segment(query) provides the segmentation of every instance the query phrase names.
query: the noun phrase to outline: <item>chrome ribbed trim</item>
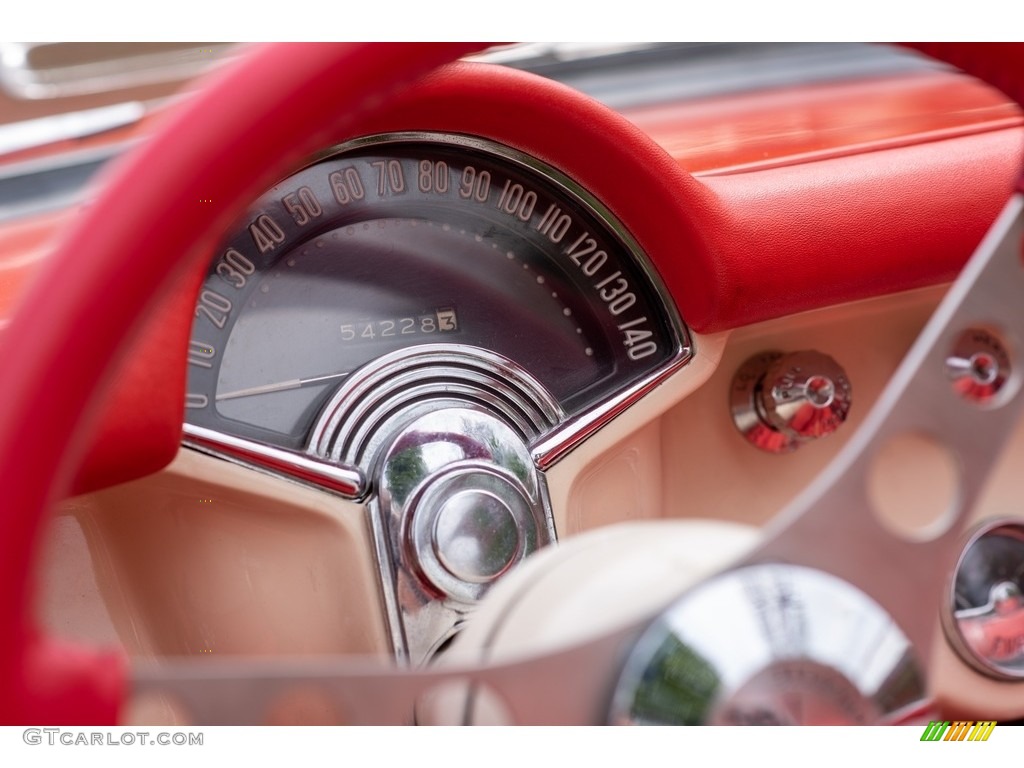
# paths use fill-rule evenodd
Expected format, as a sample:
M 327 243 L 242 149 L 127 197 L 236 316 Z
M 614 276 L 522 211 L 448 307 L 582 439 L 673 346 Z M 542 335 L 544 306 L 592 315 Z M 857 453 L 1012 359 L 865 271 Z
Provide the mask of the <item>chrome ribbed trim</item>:
M 550 430 L 564 419 L 564 414 L 557 402 L 535 378 L 514 362 L 498 354 L 479 348 L 453 344 L 432 344 L 403 349 L 378 358 L 350 376 L 325 406 L 309 440 L 309 455 L 328 461 L 367 468 L 366 461 L 371 460 L 381 438 L 392 431 L 385 426 L 398 414 L 417 404 L 426 403 L 440 407 L 446 403 L 463 403 L 479 405 L 500 416 L 527 441 Z

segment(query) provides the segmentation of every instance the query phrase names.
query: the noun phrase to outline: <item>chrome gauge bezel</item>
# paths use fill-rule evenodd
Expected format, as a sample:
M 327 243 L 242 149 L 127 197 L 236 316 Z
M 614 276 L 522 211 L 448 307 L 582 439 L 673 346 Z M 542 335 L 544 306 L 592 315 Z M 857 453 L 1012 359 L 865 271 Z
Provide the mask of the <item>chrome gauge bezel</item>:
M 480 137 L 447 132 L 407 131 L 368 135 L 335 145 L 315 155 L 295 168 L 278 183 L 306 169 L 356 150 L 414 142 L 439 144 L 448 147 L 462 147 L 487 154 L 536 175 L 578 203 L 617 239 L 652 291 L 653 297 L 671 332 L 672 354 L 656 369 L 562 420 L 558 425 L 535 440 L 530 451 L 539 470 L 547 470 L 691 360 L 694 352 L 691 334 L 677 311 L 664 283 L 649 258 L 629 231 L 595 196 L 566 175 L 531 155 L 495 141 Z M 343 471 L 354 477 L 364 474 L 358 467 L 325 463 L 325 472 L 310 471 L 306 464 L 323 462 L 309 450 L 293 450 L 185 423 L 184 445 L 251 467 L 319 487 L 318 476 Z M 367 495 L 369 489 L 364 481 L 347 488 L 337 483 L 329 484 L 327 489 L 346 498 L 360 500 Z M 294 455 L 300 471 L 290 473 L 281 458 Z
M 966 538 L 955 565 L 949 575 L 945 593 L 945 600 L 941 608 L 941 618 L 946 640 L 962 661 L 980 673 L 999 681 L 1019 683 L 1024 680 L 1024 668 L 1013 669 L 996 663 L 986 658 L 971 648 L 960 627 L 956 615 L 956 585 L 957 579 L 968 553 L 981 539 L 1005 529 L 1011 530 L 1015 537 L 1024 543 L 1024 518 L 1001 517 L 987 520 L 977 525 Z

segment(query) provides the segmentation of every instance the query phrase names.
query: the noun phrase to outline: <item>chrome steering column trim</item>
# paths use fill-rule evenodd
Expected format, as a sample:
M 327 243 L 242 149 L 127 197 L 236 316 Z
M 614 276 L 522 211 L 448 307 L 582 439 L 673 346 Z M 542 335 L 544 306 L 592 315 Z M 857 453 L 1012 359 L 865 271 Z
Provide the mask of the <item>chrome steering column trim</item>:
M 359 465 L 373 489 L 367 498 L 379 573 L 387 600 L 387 617 L 396 658 L 418 665 L 426 662 L 444 640 L 451 636 L 498 576 L 538 548 L 556 540 L 545 479 L 532 460 L 528 443 L 564 421 L 564 411 L 542 384 L 512 360 L 482 348 L 456 344 L 431 344 L 411 347 L 382 356 L 349 376 L 321 411 L 308 439 L 307 454 L 331 462 Z

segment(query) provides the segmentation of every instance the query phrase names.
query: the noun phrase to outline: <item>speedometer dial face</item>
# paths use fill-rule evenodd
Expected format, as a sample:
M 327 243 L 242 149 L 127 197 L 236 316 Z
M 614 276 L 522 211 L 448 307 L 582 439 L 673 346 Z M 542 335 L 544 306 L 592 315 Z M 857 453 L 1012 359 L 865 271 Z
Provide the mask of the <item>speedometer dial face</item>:
M 187 420 L 194 425 L 295 449 L 303 446 L 321 407 L 353 371 L 385 354 L 410 346 L 439 343 L 456 344 L 497 352 L 535 376 L 570 416 L 597 405 L 618 391 L 679 358 L 686 346 L 683 330 L 660 296 L 655 276 L 608 215 L 555 172 L 512 151 L 471 138 L 430 135 L 393 135 L 360 141 L 288 178 L 258 201 L 219 251 L 197 301 L 190 354 Z

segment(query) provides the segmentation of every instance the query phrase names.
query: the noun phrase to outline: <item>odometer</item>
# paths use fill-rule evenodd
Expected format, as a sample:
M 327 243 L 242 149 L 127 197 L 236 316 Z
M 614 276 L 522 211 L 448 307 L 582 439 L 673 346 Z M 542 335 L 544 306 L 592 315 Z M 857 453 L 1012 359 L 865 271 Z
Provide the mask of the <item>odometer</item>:
M 512 150 L 465 137 L 401 134 L 361 140 L 290 177 L 260 198 L 219 249 L 197 301 L 191 348 L 187 420 L 194 425 L 290 448 L 302 447 L 325 401 L 361 366 L 402 348 L 441 342 L 496 352 L 532 374 L 570 417 L 600 403 L 614 393 L 678 358 L 685 344 L 682 328 L 662 299 L 647 264 L 607 213 L 558 173 Z

